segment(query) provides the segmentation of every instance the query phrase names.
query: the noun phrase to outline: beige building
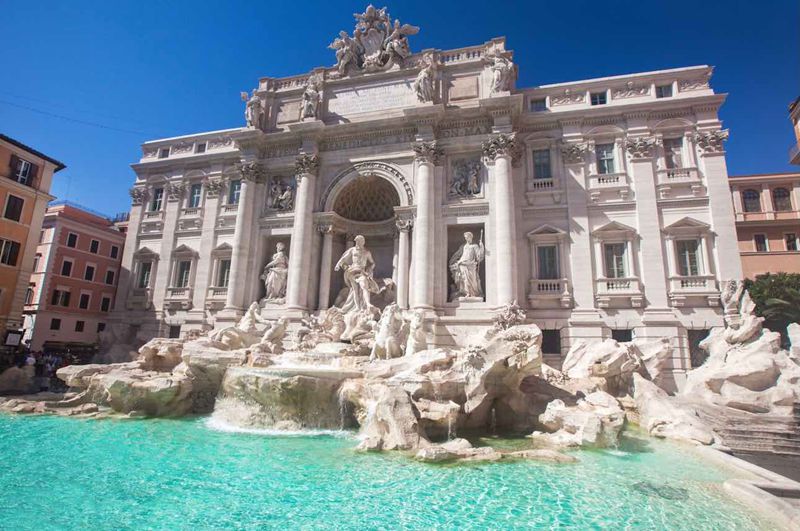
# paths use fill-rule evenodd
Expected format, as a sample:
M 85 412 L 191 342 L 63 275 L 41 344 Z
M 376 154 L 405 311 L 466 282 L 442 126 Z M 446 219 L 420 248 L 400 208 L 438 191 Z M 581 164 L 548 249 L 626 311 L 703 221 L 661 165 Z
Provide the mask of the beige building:
M 39 240 L 41 226 L 47 203 L 54 198 L 49 193 L 54 173 L 64 168 L 64 164 L 8 136 L 0 134 L 0 275 L 0 346 L 6 341 L 6 331 L 20 331 L 23 325 L 23 307 L 34 260 L 35 250 Z M 22 338 L 16 333 L 9 341 L 12 345 Z

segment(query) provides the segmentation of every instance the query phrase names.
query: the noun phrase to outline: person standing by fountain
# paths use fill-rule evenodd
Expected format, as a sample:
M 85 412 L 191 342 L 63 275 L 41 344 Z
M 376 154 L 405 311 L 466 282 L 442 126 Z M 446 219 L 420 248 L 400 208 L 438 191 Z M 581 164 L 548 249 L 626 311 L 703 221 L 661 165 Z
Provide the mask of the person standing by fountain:
M 284 301 L 286 292 L 288 271 L 288 259 L 284 252 L 285 244 L 279 241 L 276 246 L 276 253 L 272 256 L 272 260 L 265 266 L 263 273 L 261 277 L 265 282 L 265 287 L 266 293 L 265 298 L 267 302 L 281 303 Z
M 344 283 L 350 290 L 341 312 L 346 314 L 352 310 L 369 312 L 372 307 L 370 300 L 371 294 L 380 291 L 373 277 L 373 271 L 375 267 L 375 262 L 371 253 L 365 246 L 365 239 L 361 234 L 354 238 L 354 246 L 346 250 L 334 267 L 335 272 L 344 269 Z

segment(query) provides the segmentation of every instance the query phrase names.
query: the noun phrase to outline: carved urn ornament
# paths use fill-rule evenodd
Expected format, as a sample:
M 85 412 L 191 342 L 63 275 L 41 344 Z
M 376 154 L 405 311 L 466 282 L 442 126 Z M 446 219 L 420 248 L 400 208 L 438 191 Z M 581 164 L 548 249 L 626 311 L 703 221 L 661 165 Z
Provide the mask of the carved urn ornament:
M 401 23 L 395 19 L 393 24 L 386 8 L 377 9 L 372 5 L 368 5 L 364 13 L 354 14 L 356 25 L 351 38 L 345 31 L 340 31 L 339 36 L 328 47 L 336 51 L 336 68 L 341 77 L 355 73 L 386 71 L 396 64 L 402 64 L 411 54 L 406 37 L 419 33 L 419 27 Z

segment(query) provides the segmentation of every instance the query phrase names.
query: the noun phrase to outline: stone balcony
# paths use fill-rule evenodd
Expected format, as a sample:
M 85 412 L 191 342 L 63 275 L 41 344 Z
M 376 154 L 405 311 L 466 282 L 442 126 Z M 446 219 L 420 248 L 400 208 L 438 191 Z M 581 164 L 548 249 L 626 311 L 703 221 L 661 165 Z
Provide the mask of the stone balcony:
M 525 195 L 529 205 L 534 206 L 539 206 L 556 204 L 561 203 L 563 192 L 561 180 L 556 178 L 549 178 L 547 179 L 533 179 L 529 181 L 528 190 Z
M 604 198 L 624 200 L 628 199 L 631 191 L 628 177 L 626 173 L 614 173 L 612 174 L 598 174 L 590 175 L 588 181 L 588 191 L 592 202 L 598 202 Z
M 181 210 L 181 218 L 198 218 L 196 217 L 202 218 L 203 212 L 202 207 L 188 207 Z
M 217 311 L 223 309 L 226 303 L 228 287 L 208 287 L 205 303 L 205 309 Z
M 188 310 L 192 308 L 192 288 L 188 287 L 168 287 L 166 296 L 164 302 L 165 309 L 176 310 Z
M 139 227 L 139 232 L 142 234 L 149 234 L 160 233 L 163 231 L 164 223 L 164 212 L 162 209 L 157 211 L 152 211 L 144 212 Z
M 556 308 L 554 307 L 568 308 L 572 307 L 572 296 L 570 283 L 568 279 L 530 279 L 529 284 L 528 299 L 529 303 L 532 308 Z
M 130 310 L 149 310 L 152 304 L 152 290 L 149 288 L 132 288 L 127 301 L 127 308 Z
M 603 308 L 631 306 L 629 307 L 641 307 L 643 303 L 643 296 L 641 288 L 641 283 L 637 277 L 626 277 L 622 278 L 600 278 L 595 281 L 596 302 L 598 307 Z
M 705 196 L 706 190 L 697 168 L 677 168 L 657 170 L 657 187 L 660 199 L 666 199 L 677 195 L 684 196 L 688 195 L 696 197 Z
M 692 299 L 695 305 L 699 303 L 699 299 L 706 299 L 706 303 L 711 306 L 715 306 L 719 304 L 720 293 L 717 281 L 713 275 L 698 275 L 694 276 L 673 276 L 669 277 L 669 295 L 671 306 L 680 307 L 685 305 L 689 299 Z

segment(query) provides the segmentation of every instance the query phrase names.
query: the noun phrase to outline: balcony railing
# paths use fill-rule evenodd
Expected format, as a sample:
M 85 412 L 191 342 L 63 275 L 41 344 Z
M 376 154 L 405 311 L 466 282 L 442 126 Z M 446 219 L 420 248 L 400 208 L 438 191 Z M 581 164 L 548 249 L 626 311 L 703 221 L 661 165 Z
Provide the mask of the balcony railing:
M 154 211 L 146 211 L 143 216 L 143 219 L 148 220 L 158 220 L 162 219 L 164 214 L 163 210 L 156 210 Z
M 221 211 L 224 214 L 234 214 L 238 212 L 238 203 L 236 204 L 226 204 L 222 206 Z
M 678 293 L 691 292 L 703 292 L 716 291 L 716 281 L 712 275 L 697 275 L 693 276 L 674 276 L 670 277 L 670 291 Z
M 227 293 L 228 289 L 227 287 L 208 287 L 207 298 L 212 299 L 223 299 L 227 297 Z
M 191 297 L 191 291 L 192 291 L 190 287 L 167 287 L 168 299 L 187 299 Z
M 596 280 L 597 292 L 598 294 L 607 295 L 623 295 L 637 293 L 641 293 L 639 279 L 635 277 L 625 277 L 623 278 L 600 278 Z
M 182 209 L 181 213 L 182 217 L 199 217 L 202 213 L 202 209 L 199 207 L 189 207 Z
M 659 185 L 670 184 L 689 184 L 700 180 L 698 172 L 696 168 L 674 168 L 670 169 L 662 169 L 657 172 L 658 183 Z
M 532 179 L 531 189 L 534 191 L 547 191 L 551 190 L 555 188 L 555 180 L 552 178 L 545 179 Z
M 614 173 L 612 174 L 597 174 L 590 176 L 589 183 L 589 189 L 616 188 L 629 186 L 628 185 L 627 173 Z
M 532 307 L 559 306 L 567 308 L 572 306 L 572 298 L 570 286 L 568 279 L 530 279 L 529 283 L 528 300 Z
M 529 281 L 530 291 L 536 295 L 561 295 L 561 294 L 569 291 L 569 284 L 567 279 L 554 279 L 540 280 L 534 279 Z

